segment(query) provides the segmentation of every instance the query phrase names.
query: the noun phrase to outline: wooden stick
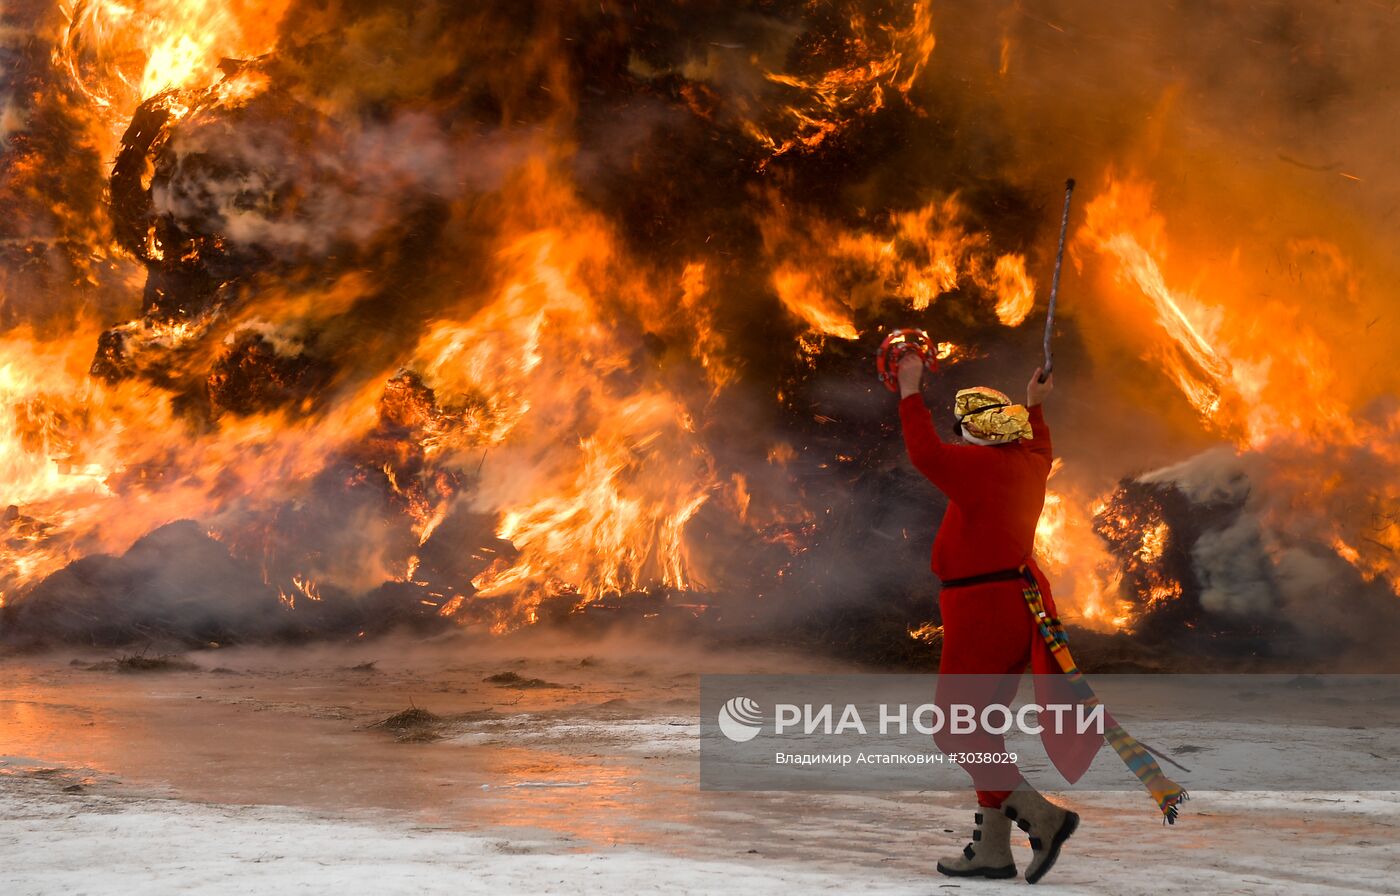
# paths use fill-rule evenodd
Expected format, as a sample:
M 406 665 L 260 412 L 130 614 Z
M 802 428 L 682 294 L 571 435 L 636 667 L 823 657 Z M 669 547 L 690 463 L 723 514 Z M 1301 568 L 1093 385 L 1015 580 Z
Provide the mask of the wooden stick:
M 1051 342 L 1059 282 L 1066 239 L 1072 192 L 1075 186 L 1075 179 L 1071 178 L 1066 181 L 1065 197 L 1058 246 L 1053 273 L 1043 341 L 1044 361 L 1039 381 L 1043 383 L 1053 371 L 1053 358 Z

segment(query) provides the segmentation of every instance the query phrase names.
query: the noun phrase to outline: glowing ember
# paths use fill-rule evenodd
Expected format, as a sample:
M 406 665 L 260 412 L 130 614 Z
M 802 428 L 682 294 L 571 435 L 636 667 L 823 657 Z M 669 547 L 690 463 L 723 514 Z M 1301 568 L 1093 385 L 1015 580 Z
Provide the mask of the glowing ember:
M 858 12 L 848 22 L 849 34 L 842 40 L 833 39 L 816 43 L 807 59 L 799 60 L 797 72 L 765 72 L 767 80 L 781 88 L 788 101 L 779 101 L 778 121 L 770 125 L 747 120 L 743 128 L 775 157 L 790 152 L 812 151 L 860 117 L 876 113 L 887 104 L 887 94 L 908 94 L 935 48 L 930 0 L 917 0 L 909 5 L 909 21 L 901 28 L 877 24 Z M 835 56 L 829 68 L 825 61 L 830 54 Z
M 908 631 L 909 638 L 928 644 L 936 644 L 942 640 L 943 632 L 943 626 L 929 622 L 916 627 L 911 627 Z

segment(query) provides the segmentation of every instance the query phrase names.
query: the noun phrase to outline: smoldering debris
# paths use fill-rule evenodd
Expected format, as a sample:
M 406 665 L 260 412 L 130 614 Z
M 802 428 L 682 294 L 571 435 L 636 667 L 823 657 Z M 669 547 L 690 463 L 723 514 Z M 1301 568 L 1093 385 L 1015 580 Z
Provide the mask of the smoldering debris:
M 369 726 L 373 729 L 381 729 L 391 732 L 399 743 L 426 743 L 441 739 L 446 723 L 445 719 L 426 710 L 414 706 L 399 712 Z
M 147 656 L 143 655 L 126 655 L 113 659 L 83 666 L 87 671 L 109 671 L 124 674 L 140 674 L 174 672 L 202 671 L 200 666 L 180 656 L 170 655 Z
M 484 682 L 499 686 L 520 689 L 561 688 L 561 685 L 541 679 L 522 676 L 512 670 L 491 675 L 483 679 Z
M 226 546 L 211 538 L 192 520 L 167 524 L 144 537 L 122 556 L 96 555 L 80 559 L 41 582 L 24 601 L 0 608 L 0 633 L 8 643 L 36 646 L 64 643 L 116 646 L 147 642 L 178 644 L 196 648 L 247 643 L 299 642 L 313 637 L 352 638 L 404 628 L 422 632 L 450 630 L 451 624 L 425 607 L 423 589 L 410 586 L 380 588 L 356 601 L 346 599 L 323 601 L 302 599 L 313 605 L 298 612 L 247 563 L 234 558 Z
M 410 707 L 369 725 L 369 729 L 386 731 L 393 734 L 395 741 L 401 743 L 430 743 L 453 735 L 472 723 L 488 722 L 500 718 L 492 709 L 475 710 L 445 715 L 436 714 L 412 704 Z

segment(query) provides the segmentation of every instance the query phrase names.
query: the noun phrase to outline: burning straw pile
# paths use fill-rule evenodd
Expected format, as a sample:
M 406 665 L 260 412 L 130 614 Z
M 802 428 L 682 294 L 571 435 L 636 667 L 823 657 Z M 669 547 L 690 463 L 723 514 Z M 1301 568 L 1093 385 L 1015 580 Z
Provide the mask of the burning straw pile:
M 190 643 L 363 635 L 395 627 L 510 630 L 549 620 L 657 617 L 844 643 L 866 656 L 921 650 L 905 633 L 934 614 L 925 556 L 939 501 L 904 464 L 888 401 L 869 373 L 869 354 L 890 324 L 926 326 L 944 343 L 937 403 L 964 381 L 1024 379 L 1057 195 L 1016 147 L 1015 60 L 1043 52 L 1016 12 L 993 22 L 977 7 L 941 16 L 934 5 L 772 0 L 711 8 L 687 2 L 374 3 L 229 0 L 53 3 L 29 0 L 6 8 L 4 147 L 0 159 L 0 423 L 8 504 L 0 579 L 0 632 L 12 638 L 116 643 L 163 634 Z M 1167 241 L 1147 185 L 1105 170 L 1071 250 L 1085 296 L 1067 310 L 1060 365 L 1073 395 L 1076 370 L 1127 356 L 1158 398 L 1177 388 L 1164 428 L 1199 434 L 1202 418 L 1242 450 L 1267 451 L 1288 428 L 1328 426 L 1364 395 L 1312 381 L 1307 421 L 1276 397 L 1297 377 L 1246 336 L 1227 337 L 1224 310 L 1171 289 L 1159 264 Z M 1083 625 L 1156 637 L 1176 625 L 1229 631 L 1188 548 L 1209 525 L 1157 493 L 1125 485 L 1107 516 L 1092 509 L 1140 459 L 1128 451 L 1095 473 L 1079 433 L 1102 420 L 1066 407 L 1068 472 L 1057 474 L 1040 545 Z M 1398 581 L 1385 554 L 1319 530 L 1308 538 L 1365 587 Z M 988 58 L 938 44 L 942 29 L 982 29 Z M 1082 313 L 1096 301 L 1139 323 L 1146 351 L 1107 315 Z M 1163 526 L 1164 560 L 1143 557 L 1136 542 Z M 1394 526 L 1371 540 L 1400 550 Z

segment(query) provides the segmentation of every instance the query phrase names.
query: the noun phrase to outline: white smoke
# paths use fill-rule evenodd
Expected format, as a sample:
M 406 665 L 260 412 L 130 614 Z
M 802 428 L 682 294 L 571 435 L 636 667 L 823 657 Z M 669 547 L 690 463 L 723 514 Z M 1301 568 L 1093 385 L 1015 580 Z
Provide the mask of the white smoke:
M 1138 481 L 1177 488 L 1203 513 L 1222 506 L 1236 508 L 1220 525 L 1206 529 L 1189 549 L 1192 569 L 1201 586 L 1200 603 L 1206 612 L 1253 619 L 1279 613 L 1298 632 L 1320 643 L 1365 644 L 1389 638 L 1395 624 L 1400 623 L 1400 602 L 1385 575 L 1356 567 L 1339 553 L 1334 540 L 1364 543 L 1368 492 L 1382 454 L 1375 446 L 1357 446 L 1328 453 L 1321 448 L 1300 463 L 1300 445 L 1287 443 L 1239 453 L 1227 447 L 1214 448 L 1180 463 L 1141 476 Z M 1299 477 L 1300 468 L 1313 472 Z

